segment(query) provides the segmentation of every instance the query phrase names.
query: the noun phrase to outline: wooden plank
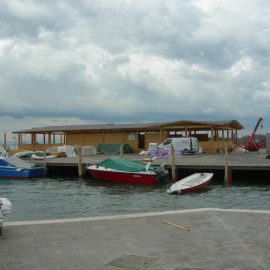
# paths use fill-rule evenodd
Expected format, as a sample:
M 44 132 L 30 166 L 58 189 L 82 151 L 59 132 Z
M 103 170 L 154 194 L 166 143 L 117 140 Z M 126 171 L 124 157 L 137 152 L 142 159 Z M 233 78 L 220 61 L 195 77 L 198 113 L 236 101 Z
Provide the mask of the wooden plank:
M 220 170 L 224 171 L 224 156 L 220 154 L 214 154 L 210 155 L 205 154 L 201 155 L 185 156 L 177 157 L 176 155 L 175 164 L 178 170 L 184 169 L 205 170 L 203 169 L 212 170 Z M 270 164 L 269 159 L 265 159 L 263 154 L 253 154 L 232 154 L 228 155 L 228 160 L 232 171 L 236 170 L 249 171 L 270 171 Z M 75 158 L 63 158 L 47 159 L 47 167 L 60 167 L 71 166 L 78 167 L 78 158 L 74 157 Z M 82 157 L 82 164 L 84 165 L 90 161 L 92 163 L 97 163 L 111 156 L 109 155 L 105 155 L 101 154 L 103 155 L 99 155 L 84 157 Z M 133 160 L 144 161 L 145 156 L 142 156 L 134 154 L 127 154 L 123 157 Z M 164 160 L 163 158 L 156 158 L 152 165 L 161 165 Z M 170 166 L 170 158 L 165 161 L 165 167 Z M 43 163 L 43 161 L 35 160 L 31 159 L 29 162 L 39 163 Z
M 182 229 L 183 230 L 190 231 L 190 228 L 189 228 L 176 224 L 166 221 L 162 221 L 162 223 L 172 226 L 176 228 Z

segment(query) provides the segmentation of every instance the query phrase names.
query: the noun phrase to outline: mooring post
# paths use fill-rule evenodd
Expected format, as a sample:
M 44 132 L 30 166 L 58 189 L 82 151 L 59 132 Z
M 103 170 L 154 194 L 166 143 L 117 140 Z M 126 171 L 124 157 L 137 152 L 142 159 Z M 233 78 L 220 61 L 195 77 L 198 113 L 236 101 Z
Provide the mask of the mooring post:
M 225 186 L 229 186 L 232 185 L 232 174 L 231 169 L 228 165 L 228 151 L 226 147 L 225 152 L 225 160 L 224 175 L 224 180 Z
M 47 160 L 46 153 L 47 155 L 47 150 L 44 150 L 44 176 L 46 176 L 47 168 Z
M 176 173 L 175 158 L 175 153 L 174 148 L 171 144 L 171 154 L 170 152 L 171 156 L 171 169 L 172 181 L 175 182 L 176 182 Z
M 78 147 L 78 173 L 79 177 L 82 177 L 82 148 L 80 144 Z

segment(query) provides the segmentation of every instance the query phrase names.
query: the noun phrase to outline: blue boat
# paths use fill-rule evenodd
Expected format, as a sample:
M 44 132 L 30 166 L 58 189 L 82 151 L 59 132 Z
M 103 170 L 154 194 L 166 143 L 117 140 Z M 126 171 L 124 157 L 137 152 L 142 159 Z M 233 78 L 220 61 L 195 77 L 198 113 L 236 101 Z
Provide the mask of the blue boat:
M 0 160 L 0 178 L 19 179 L 37 178 L 42 177 L 45 175 L 45 170 L 44 166 L 40 165 L 37 165 L 33 163 L 29 163 L 19 158 L 15 157 L 1 157 Z

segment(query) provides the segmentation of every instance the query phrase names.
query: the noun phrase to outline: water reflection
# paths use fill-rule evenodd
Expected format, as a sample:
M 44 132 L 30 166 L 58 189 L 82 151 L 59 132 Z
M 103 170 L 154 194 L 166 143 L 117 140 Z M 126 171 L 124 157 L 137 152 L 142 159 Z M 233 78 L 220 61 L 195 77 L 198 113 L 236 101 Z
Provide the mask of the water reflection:
M 124 183 L 117 183 L 102 181 L 101 181 L 93 179 L 91 181 L 87 181 L 86 184 L 87 186 L 96 188 L 100 190 L 100 192 L 107 194 L 128 194 L 145 193 L 152 192 L 156 189 L 160 189 L 164 188 L 164 185 L 151 186 L 147 185 L 139 185 Z

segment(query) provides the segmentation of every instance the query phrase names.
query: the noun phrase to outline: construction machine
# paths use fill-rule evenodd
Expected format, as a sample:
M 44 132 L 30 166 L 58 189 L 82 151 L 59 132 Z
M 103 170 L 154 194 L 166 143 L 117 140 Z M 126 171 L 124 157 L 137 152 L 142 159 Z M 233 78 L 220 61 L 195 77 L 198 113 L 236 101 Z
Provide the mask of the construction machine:
M 242 144 L 237 144 L 233 149 L 233 150 L 238 147 L 240 147 L 244 149 L 245 151 L 249 151 L 249 152 L 253 151 L 257 151 L 265 145 L 255 142 L 254 138 L 257 130 L 260 124 L 263 120 L 264 119 L 260 117 L 257 122 L 254 129 L 249 137 L 246 145 Z
M 263 120 L 264 119 L 260 117 L 257 122 L 255 127 L 249 138 L 246 146 L 246 150 L 251 151 L 257 151 L 263 146 L 260 144 L 255 142 L 254 140 L 255 134 L 257 130 L 259 125 Z

